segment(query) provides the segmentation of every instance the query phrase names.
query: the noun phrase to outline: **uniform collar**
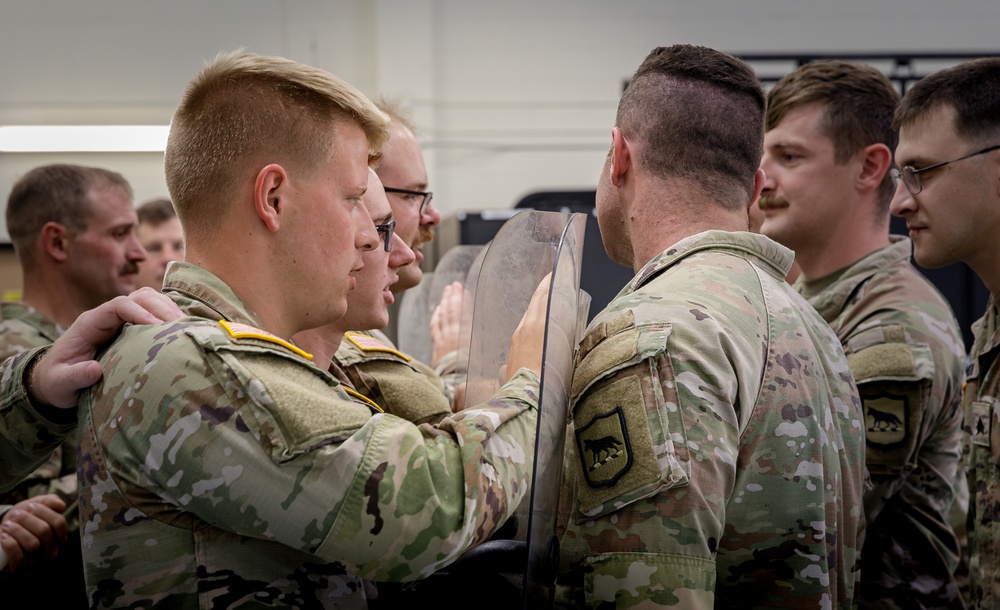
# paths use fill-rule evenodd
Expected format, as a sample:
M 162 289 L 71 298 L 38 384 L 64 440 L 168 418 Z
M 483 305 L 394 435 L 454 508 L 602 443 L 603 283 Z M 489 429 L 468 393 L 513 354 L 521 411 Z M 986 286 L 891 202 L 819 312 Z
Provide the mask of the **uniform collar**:
M 0 303 L 0 315 L 4 319 L 17 319 L 31 326 L 44 338 L 54 343 L 66 330 L 36 309 L 20 301 Z
M 794 256 L 790 250 L 762 235 L 742 231 L 736 232 L 712 230 L 689 236 L 677 242 L 646 263 L 619 295 L 627 294 L 636 291 L 652 278 L 687 257 L 705 250 L 720 251 L 729 251 L 741 257 L 751 259 L 773 276 L 783 280 L 791 266 Z
M 848 301 L 856 291 L 857 287 L 882 270 L 893 267 L 901 262 L 909 260 L 912 252 L 912 244 L 909 238 L 894 235 L 890 238 L 890 245 L 872 252 L 843 268 L 823 277 L 807 281 L 800 279 L 795 285 L 796 290 L 813 306 L 828 323 L 837 317 L 844 309 Z M 832 290 L 828 290 L 831 286 L 835 286 Z
M 218 320 L 223 319 L 259 328 L 264 328 L 259 316 L 221 279 L 209 271 L 190 263 L 178 261 L 170 265 L 165 275 L 163 292 L 173 299 L 186 314 Z

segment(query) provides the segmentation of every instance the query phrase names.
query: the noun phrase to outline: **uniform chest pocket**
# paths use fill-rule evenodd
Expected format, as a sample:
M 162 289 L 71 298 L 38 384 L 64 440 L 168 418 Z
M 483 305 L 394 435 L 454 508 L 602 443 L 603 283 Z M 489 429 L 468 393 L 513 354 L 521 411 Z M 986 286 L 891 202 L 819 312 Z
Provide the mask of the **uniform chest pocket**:
M 670 324 L 630 328 L 597 341 L 583 342 L 594 346 L 579 357 L 573 383 L 573 406 L 574 436 L 571 440 L 574 458 L 571 466 L 576 472 L 576 520 L 582 521 L 610 513 L 638 500 L 652 496 L 664 490 L 688 485 L 690 481 L 686 432 L 679 406 L 671 361 L 665 349 L 671 330 Z

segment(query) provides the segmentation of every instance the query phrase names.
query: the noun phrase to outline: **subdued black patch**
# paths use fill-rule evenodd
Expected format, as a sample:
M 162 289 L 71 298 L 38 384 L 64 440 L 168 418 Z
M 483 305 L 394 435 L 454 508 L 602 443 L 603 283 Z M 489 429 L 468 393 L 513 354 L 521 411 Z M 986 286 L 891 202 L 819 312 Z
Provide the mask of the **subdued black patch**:
M 870 393 L 864 393 L 864 389 L 859 388 L 862 393 L 861 397 L 864 410 L 866 425 L 866 444 L 877 449 L 890 449 L 904 445 L 909 437 L 909 429 L 910 407 L 908 395 L 894 394 L 882 391 Z
M 630 470 L 633 463 L 633 455 L 622 407 L 618 405 L 608 412 L 595 415 L 586 425 L 576 430 L 576 440 L 584 478 L 590 487 L 608 487 L 613 485 Z

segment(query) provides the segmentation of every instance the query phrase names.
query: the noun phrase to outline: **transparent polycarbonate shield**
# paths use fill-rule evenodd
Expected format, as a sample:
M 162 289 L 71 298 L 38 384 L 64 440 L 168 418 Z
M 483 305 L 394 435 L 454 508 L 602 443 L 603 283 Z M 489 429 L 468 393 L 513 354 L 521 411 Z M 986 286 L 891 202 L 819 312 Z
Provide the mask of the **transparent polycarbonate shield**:
M 399 310 L 397 318 L 397 337 L 396 344 L 400 351 L 424 363 L 430 363 L 432 352 L 432 347 L 429 328 L 430 312 L 428 305 L 430 286 L 428 279 L 434 274 L 425 274 L 423 280 L 416 286 L 405 291 L 396 297 L 399 301 Z
M 534 608 L 550 604 L 553 598 L 559 551 L 556 527 L 562 472 L 564 445 L 568 414 L 568 402 L 573 376 L 575 351 L 578 340 L 581 313 L 586 321 L 590 298 L 581 299 L 580 282 L 586 218 L 584 214 L 573 214 L 567 224 L 553 266 L 550 288 L 541 393 L 528 530 L 528 562 L 524 588 L 524 608 Z
M 551 598 L 558 559 L 558 544 L 555 533 L 568 405 L 581 307 L 580 278 L 586 215 L 526 210 L 510 219 L 499 231 L 482 260 L 474 286 L 475 295 L 471 328 L 466 407 L 482 403 L 495 394 L 503 380 L 512 337 L 535 290 L 542 281 L 548 282 L 547 319 L 544 341 L 532 485 L 525 502 L 516 512 L 519 522 L 516 538 L 526 540 L 527 557 L 523 565 L 522 593 L 525 607 L 534 607 Z
M 554 271 L 567 228 L 585 222 L 585 215 L 546 211 L 526 210 L 515 215 L 502 226 L 486 251 L 476 273 L 476 260 L 470 270 L 468 285 L 472 294 L 472 313 L 468 344 L 469 348 L 468 379 L 464 403 L 465 407 L 481 404 L 493 396 L 503 383 L 510 349 L 510 342 L 534 291 L 542 279 Z M 577 305 L 573 306 L 572 319 L 576 324 Z M 581 245 L 583 235 L 571 238 Z M 578 299 L 574 291 L 574 305 Z
M 423 281 L 414 288 L 405 292 L 401 300 L 399 320 L 405 320 L 406 324 L 399 324 L 397 344 L 401 351 L 423 362 L 432 364 L 434 349 L 430 327 L 431 316 L 440 303 L 445 288 L 453 282 L 461 282 L 464 286 L 470 268 L 477 255 L 483 250 L 484 245 L 457 245 L 448 250 L 435 267 L 433 272 L 426 274 Z

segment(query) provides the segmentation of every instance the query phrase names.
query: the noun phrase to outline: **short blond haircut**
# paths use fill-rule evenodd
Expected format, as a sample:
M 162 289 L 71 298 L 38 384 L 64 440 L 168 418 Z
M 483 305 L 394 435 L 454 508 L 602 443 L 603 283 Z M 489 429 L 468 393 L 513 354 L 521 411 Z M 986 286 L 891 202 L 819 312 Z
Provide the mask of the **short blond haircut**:
M 226 211 L 233 192 L 269 163 L 277 163 L 308 174 L 317 170 L 331 155 L 336 144 L 331 136 L 333 128 L 340 120 L 356 123 L 366 134 L 371 154 L 376 156 L 388 136 L 389 118 L 356 88 L 326 71 L 283 58 L 257 55 L 238 51 L 218 55 L 191 81 L 172 120 L 164 161 L 166 181 L 174 206 L 186 232 L 204 233 L 213 229 Z

